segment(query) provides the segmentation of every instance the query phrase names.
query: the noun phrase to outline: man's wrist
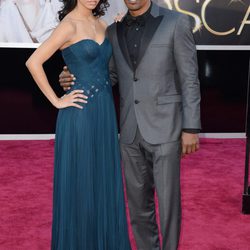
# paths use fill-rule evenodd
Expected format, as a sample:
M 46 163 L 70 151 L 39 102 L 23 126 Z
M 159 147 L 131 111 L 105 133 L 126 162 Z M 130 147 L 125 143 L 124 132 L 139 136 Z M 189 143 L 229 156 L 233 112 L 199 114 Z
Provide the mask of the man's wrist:
M 183 132 L 193 134 L 199 134 L 200 133 L 200 129 L 199 129 L 186 128 L 182 129 Z

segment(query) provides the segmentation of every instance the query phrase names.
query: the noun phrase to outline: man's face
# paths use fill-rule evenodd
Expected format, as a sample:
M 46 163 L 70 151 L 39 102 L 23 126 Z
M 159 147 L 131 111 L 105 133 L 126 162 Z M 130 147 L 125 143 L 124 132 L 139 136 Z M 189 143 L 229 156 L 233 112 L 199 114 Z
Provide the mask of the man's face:
M 141 9 L 147 5 L 149 4 L 150 0 L 124 0 L 125 3 L 128 9 L 132 11 L 136 11 Z

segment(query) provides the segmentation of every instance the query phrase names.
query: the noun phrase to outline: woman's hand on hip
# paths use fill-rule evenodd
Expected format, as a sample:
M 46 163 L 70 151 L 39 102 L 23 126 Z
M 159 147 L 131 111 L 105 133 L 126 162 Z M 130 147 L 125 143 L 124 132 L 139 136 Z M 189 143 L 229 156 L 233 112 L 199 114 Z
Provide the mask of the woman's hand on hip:
M 78 103 L 81 103 L 86 104 L 87 102 L 88 97 L 83 94 L 85 92 L 82 90 L 74 90 L 68 94 L 66 94 L 60 98 L 58 98 L 58 100 L 56 104 L 55 105 L 56 108 L 61 109 L 69 107 L 75 107 L 81 109 L 83 109 L 83 106 Z

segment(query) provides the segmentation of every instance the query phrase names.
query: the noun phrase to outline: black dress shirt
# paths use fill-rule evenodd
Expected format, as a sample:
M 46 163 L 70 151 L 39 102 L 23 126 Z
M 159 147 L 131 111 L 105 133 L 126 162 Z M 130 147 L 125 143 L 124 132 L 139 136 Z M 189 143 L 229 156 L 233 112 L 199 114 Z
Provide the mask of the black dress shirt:
M 125 39 L 126 41 L 129 54 L 134 70 L 136 71 L 139 54 L 141 43 L 141 39 L 143 35 L 145 28 L 146 25 L 150 25 L 150 21 L 153 17 L 150 12 L 152 12 L 151 11 L 152 3 L 150 7 L 144 14 L 136 17 L 134 17 L 128 12 L 125 17 L 125 19 L 123 23 L 125 26 Z M 184 128 L 186 129 L 183 129 L 184 132 L 189 133 L 196 134 L 200 132 L 200 129 Z
M 150 7 L 144 14 L 136 17 L 134 17 L 128 12 L 125 18 L 125 23 L 124 21 L 125 29 L 125 38 L 130 58 L 130 59 L 135 70 L 137 66 L 137 62 L 139 55 L 140 47 L 141 43 L 141 39 L 143 35 L 145 27 L 145 25 L 150 25 L 150 19 L 153 18 L 151 14 L 150 15 L 152 3 Z

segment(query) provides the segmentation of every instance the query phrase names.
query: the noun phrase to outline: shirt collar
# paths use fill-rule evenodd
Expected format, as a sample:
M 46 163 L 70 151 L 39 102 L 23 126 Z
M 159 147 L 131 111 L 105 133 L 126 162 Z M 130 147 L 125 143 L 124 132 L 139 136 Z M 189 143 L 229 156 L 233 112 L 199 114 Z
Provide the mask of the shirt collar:
M 150 5 L 150 6 L 146 12 L 141 15 L 135 17 L 131 15 L 129 11 L 127 13 L 125 17 L 125 21 L 128 26 L 129 26 L 133 23 L 135 23 L 133 22 L 137 23 L 141 25 L 144 25 L 146 21 L 151 14 L 152 5 L 152 1 Z

